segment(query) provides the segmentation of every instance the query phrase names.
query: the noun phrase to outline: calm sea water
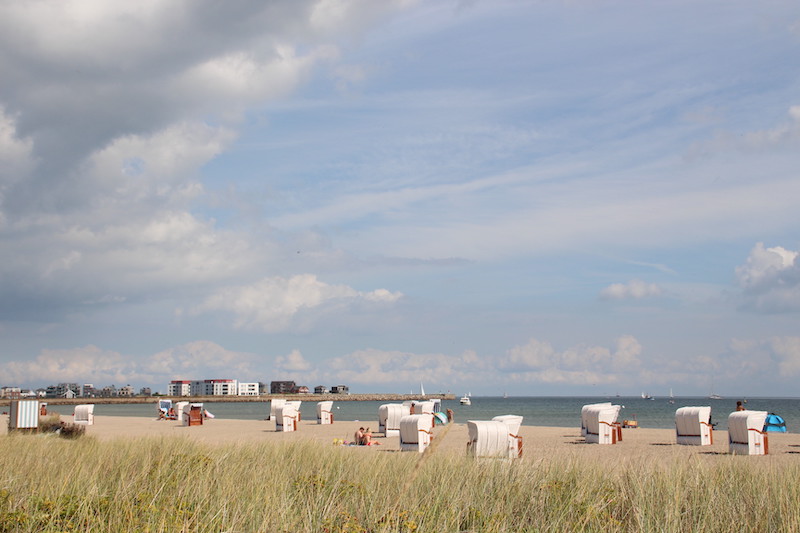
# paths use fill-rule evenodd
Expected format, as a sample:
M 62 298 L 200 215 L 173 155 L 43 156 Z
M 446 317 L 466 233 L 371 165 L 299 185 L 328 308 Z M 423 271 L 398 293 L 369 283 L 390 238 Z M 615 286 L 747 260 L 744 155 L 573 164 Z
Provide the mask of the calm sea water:
M 523 415 L 525 425 L 564 427 L 580 427 L 580 409 L 584 404 L 608 401 L 624 406 L 618 419 L 636 419 L 642 428 L 673 428 L 675 409 L 685 406 L 712 405 L 712 421 L 719 423 L 719 429 L 726 429 L 727 416 L 736 408 L 736 399 L 711 400 L 707 398 L 676 397 L 673 405 L 664 398 L 648 400 L 637 397 L 472 397 L 472 406 L 461 406 L 457 400 L 443 402 L 443 409 L 451 408 L 454 412 L 456 421 L 462 423 L 468 420 L 488 420 L 497 415 L 508 414 Z M 800 398 L 752 398 L 747 401 L 746 408 L 777 413 L 785 418 L 789 432 L 800 432 Z M 264 420 L 269 413 L 269 400 L 264 402 L 220 403 L 206 402 L 205 407 L 219 418 L 255 420 Z M 363 401 L 340 401 L 333 404 L 335 420 L 350 421 L 358 420 L 377 425 L 378 407 L 385 402 Z M 96 405 L 94 414 L 102 416 L 122 416 L 155 417 L 155 399 L 153 404 Z M 302 403 L 301 411 L 303 420 L 316 420 L 316 401 L 312 398 Z M 65 415 L 72 415 L 73 406 L 49 406 L 49 410 Z

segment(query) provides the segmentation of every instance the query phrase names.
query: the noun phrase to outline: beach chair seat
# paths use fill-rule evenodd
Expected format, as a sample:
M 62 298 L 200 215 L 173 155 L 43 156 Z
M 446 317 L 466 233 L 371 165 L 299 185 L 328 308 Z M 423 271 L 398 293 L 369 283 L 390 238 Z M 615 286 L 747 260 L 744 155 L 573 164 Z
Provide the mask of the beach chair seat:
M 79 425 L 93 425 L 94 418 L 93 415 L 94 404 L 83 404 L 75 406 L 73 416 L 73 423 Z
M 298 415 L 297 409 L 292 405 L 288 403 L 278 408 L 276 419 L 276 431 L 281 432 L 297 431 Z
M 616 421 L 620 409 L 620 405 L 597 405 L 589 407 L 586 411 L 586 432 L 585 439 L 587 443 L 608 444 L 616 444 L 620 439 L 621 428 Z
M 509 457 L 509 427 L 505 422 L 497 420 L 485 421 L 473 421 L 471 420 L 467 422 L 469 439 L 467 443 L 467 454 L 476 458 L 488 457 L 503 458 Z
M 317 413 L 317 424 L 332 424 L 334 420 L 333 412 L 332 411 L 333 401 L 323 401 L 317 403 L 316 407 Z
M 766 455 L 769 453 L 768 446 L 768 436 L 764 429 L 764 424 L 769 413 L 766 411 L 759 411 L 746 410 L 732 412 L 728 418 L 729 450 L 730 454 L 745 455 Z
M 713 444 L 713 428 L 711 424 L 711 406 L 701 406 L 699 407 L 684 407 L 677 409 L 675 414 L 676 436 L 677 444 L 686 445 L 695 445 L 704 446 Z
M 296 418 L 298 422 L 300 421 L 302 417 L 301 412 L 301 407 L 302 401 L 298 400 L 287 400 L 285 405 L 289 405 L 295 408 L 297 415 L 296 413 Z
M 394 404 L 384 404 L 379 407 L 379 415 L 378 432 L 383 433 L 386 437 L 393 436 L 399 436 L 400 432 L 400 421 L 403 416 L 410 415 L 410 405 L 400 404 L 392 403 Z
M 523 417 L 519 415 L 500 415 L 492 418 L 493 421 L 500 421 L 506 424 L 508 431 L 508 454 L 509 458 L 521 457 L 523 448 L 523 439 L 520 433 Z
M 404 415 L 400 420 L 400 428 L 399 432 L 400 440 L 400 451 L 415 451 L 421 453 L 427 448 L 431 441 L 434 421 L 433 415 L 425 414 Z
M 196 426 L 203 425 L 203 403 L 192 403 L 187 408 L 183 407 L 182 412 L 183 417 L 182 420 L 184 426 Z

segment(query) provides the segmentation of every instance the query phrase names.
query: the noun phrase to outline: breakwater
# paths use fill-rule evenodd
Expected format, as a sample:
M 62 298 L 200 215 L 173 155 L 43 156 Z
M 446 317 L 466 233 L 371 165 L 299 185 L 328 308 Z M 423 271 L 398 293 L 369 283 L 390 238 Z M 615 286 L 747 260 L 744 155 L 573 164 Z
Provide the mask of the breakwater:
M 251 402 L 267 402 L 274 398 L 290 400 L 313 401 L 334 401 L 338 402 L 355 401 L 367 401 L 398 402 L 425 399 L 455 400 L 455 394 L 427 394 L 423 396 L 411 394 L 266 394 L 257 396 L 179 396 L 143 396 L 103 398 L 39 398 L 40 401 L 53 405 L 75 405 L 88 403 L 105 405 L 114 404 L 148 404 L 157 402 L 160 398 L 196 402 L 221 403 L 234 402 L 238 403 Z M 8 406 L 11 400 L 3 398 L 0 402 L 0 406 Z

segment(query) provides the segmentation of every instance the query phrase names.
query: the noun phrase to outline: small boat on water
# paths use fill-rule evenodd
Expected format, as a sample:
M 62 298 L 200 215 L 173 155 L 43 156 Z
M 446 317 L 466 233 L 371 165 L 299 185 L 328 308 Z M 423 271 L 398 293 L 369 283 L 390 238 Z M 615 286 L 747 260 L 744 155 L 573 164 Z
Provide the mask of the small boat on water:
M 459 401 L 461 405 L 471 405 L 471 399 L 469 394 L 465 394 L 465 395 L 461 397 Z

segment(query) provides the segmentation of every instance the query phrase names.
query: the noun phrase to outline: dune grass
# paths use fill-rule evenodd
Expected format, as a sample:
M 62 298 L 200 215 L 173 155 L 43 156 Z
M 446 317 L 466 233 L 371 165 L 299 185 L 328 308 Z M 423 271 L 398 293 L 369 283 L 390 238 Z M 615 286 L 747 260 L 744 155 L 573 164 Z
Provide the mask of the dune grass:
M 768 462 L 726 456 L 669 464 L 640 464 L 624 469 L 609 469 L 597 463 L 566 458 L 556 461 L 476 461 L 435 452 L 418 468 L 419 454 L 323 446 L 309 442 L 215 446 L 174 438 L 102 442 L 86 437 L 71 441 L 43 435 L 13 435 L 0 439 L 0 531 L 83 531 L 372 532 L 628 531 L 800 531 L 800 497 L 797 480 L 800 468 L 793 466 L 777 468 Z M 405 483 L 414 474 L 414 483 Z

